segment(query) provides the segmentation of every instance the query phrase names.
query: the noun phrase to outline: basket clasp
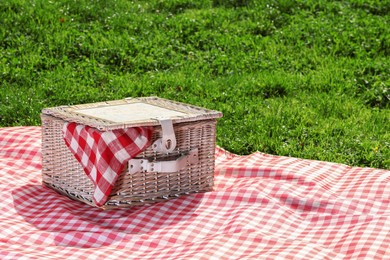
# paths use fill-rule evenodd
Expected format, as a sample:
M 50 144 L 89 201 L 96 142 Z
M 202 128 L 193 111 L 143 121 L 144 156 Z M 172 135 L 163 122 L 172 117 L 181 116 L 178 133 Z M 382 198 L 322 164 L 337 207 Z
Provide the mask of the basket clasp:
M 171 153 L 176 147 L 177 142 L 176 139 L 172 121 L 171 119 L 163 118 L 156 118 L 159 122 L 162 128 L 162 137 L 158 139 L 153 143 L 152 147 L 154 152 Z

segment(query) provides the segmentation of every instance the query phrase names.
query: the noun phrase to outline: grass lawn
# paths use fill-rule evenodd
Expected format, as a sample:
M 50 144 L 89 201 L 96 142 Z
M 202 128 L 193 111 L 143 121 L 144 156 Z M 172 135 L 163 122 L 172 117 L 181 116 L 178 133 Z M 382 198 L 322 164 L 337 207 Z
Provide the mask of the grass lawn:
M 257 151 L 272 154 L 344 163 L 353 166 L 363 166 L 390 169 L 390 6 L 387 1 L 371 0 L 330 1 L 320 0 L 198 0 L 141 0 L 137 1 L 117 0 L 8 0 L 0 2 L 0 126 L 40 125 L 39 113 L 45 107 L 153 95 L 222 111 L 225 115 L 218 123 L 217 144 L 234 153 L 247 154 Z

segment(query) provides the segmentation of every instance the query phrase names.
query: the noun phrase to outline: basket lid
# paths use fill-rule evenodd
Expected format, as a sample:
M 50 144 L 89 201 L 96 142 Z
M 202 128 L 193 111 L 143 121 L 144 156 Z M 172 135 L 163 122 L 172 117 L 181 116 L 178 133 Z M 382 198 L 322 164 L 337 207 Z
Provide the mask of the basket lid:
M 207 109 L 187 104 L 156 97 L 143 97 L 139 98 L 127 98 L 119 100 L 68 106 L 62 106 L 43 109 L 42 114 L 50 115 L 65 120 L 91 126 L 103 131 L 138 126 L 150 126 L 159 125 L 159 119 L 171 119 L 173 123 L 187 122 L 218 118 L 222 117 L 222 112 Z

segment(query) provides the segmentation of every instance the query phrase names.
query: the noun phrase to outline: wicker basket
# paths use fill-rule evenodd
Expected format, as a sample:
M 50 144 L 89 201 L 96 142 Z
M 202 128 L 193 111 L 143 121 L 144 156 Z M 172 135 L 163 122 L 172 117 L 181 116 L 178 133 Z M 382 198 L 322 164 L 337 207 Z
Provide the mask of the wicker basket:
M 81 166 L 64 142 L 62 130 L 65 122 L 74 122 L 93 127 L 101 131 L 106 131 L 137 126 L 153 126 L 152 145 L 132 159 L 120 175 L 107 201 L 101 208 L 106 209 L 148 204 L 196 192 L 206 192 L 212 190 L 214 175 L 214 160 L 216 129 L 216 119 L 221 117 L 223 113 L 155 97 L 146 98 L 131 98 L 120 100 L 71 106 L 64 106 L 44 109 L 41 114 L 42 124 L 42 147 L 43 161 L 42 178 L 43 184 L 73 199 L 81 201 L 96 207 L 92 198 L 94 187 Z M 173 145 L 170 137 L 164 149 L 155 149 L 158 140 L 164 140 L 171 125 L 175 141 Z M 169 166 L 169 170 L 156 170 L 158 164 Z M 187 158 L 197 156 L 192 161 Z

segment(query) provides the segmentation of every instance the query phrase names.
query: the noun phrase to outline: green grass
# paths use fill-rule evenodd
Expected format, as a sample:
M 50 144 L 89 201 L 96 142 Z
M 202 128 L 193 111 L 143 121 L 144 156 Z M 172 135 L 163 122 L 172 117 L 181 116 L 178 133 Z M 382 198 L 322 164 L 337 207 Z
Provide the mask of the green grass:
M 298 0 L 224 0 L 170 0 L 127 1 L 123 0 L 66 0 L 60 1 L 38 0 L 9 0 L 0 2 L 0 126 L 40 125 L 39 113 L 45 107 L 133 97 L 154 95 L 222 111 L 225 115 L 218 123 L 217 144 L 240 155 L 258 151 L 273 154 L 345 163 L 349 165 L 390 169 L 390 6 L 387 1 L 371 0 L 330 1 Z

